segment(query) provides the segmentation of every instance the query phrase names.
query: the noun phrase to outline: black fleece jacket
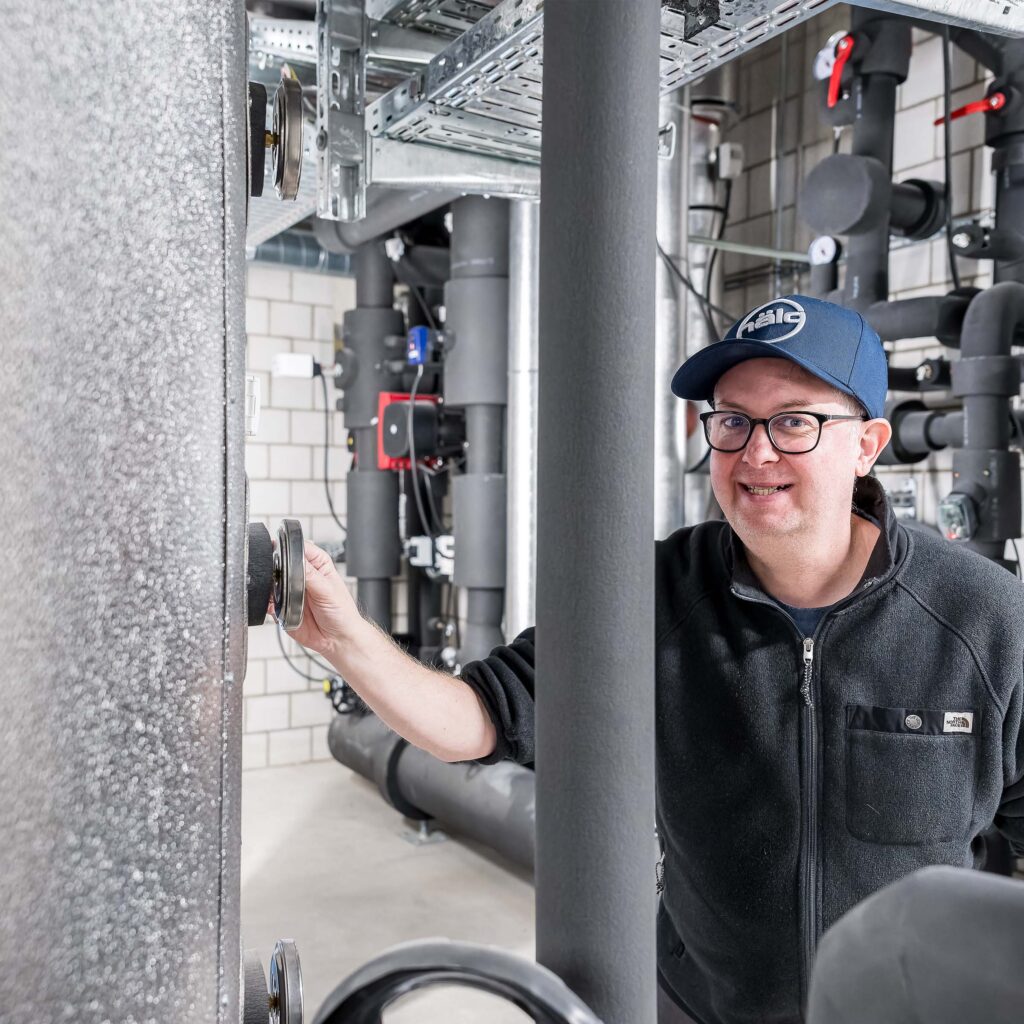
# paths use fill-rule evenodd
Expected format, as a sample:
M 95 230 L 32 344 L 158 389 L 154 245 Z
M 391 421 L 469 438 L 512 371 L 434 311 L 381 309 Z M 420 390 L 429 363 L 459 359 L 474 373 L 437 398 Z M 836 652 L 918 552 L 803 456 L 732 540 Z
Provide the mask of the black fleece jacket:
M 978 834 L 994 822 L 1024 856 L 1024 583 L 979 555 L 897 522 L 876 479 L 863 478 L 855 493 L 854 510 L 878 520 L 883 532 L 858 589 L 827 611 L 811 638 L 802 637 L 793 620 L 760 588 L 734 532 L 722 521 L 681 529 L 656 546 L 656 761 L 658 826 L 664 849 L 664 890 L 658 917 L 659 979 L 701 1024 L 794 1024 L 802 1019 L 811 965 L 821 932 L 868 894 L 927 864 L 977 866 Z M 464 668 L 462 676 L 482 698 L 499 733 L 497 749 L 487 760 L 533 761 L 534 630 L 527 630 L 511 644 Z

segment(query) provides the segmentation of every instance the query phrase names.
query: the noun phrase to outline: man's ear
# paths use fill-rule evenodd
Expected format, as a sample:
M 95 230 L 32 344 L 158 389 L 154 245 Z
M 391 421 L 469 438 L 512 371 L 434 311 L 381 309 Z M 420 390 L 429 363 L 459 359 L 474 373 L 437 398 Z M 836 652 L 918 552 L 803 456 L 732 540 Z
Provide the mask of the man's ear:
M 875 462 L 892 438 L 892 427 L 888 420 L 881 418 L 875 418 L 868 421 L 864 426 L 860 440 L 860 451 L 857 462 L 856 470 L 857 476 L 867 476 Z

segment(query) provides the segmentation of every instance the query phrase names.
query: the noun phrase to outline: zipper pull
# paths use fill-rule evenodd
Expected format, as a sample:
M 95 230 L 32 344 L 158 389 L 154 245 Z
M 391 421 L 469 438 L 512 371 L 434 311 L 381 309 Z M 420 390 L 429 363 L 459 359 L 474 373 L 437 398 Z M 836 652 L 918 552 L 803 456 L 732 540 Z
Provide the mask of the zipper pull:
M 813 659 L 814 640 L 809 637 L 804 639 L 802 643 L 803 649 L 804 675 L 800 690 L 806 706 L 813 707 L 811 696 L 810 688 Z

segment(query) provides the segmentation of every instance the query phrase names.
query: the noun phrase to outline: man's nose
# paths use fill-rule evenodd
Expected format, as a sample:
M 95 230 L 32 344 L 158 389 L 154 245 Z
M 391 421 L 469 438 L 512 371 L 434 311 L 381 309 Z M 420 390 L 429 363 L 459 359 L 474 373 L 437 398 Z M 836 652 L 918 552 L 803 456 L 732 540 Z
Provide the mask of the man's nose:
M 778 454 L 772 445 L 767 432 L 767 425 L 758 423 L 754 428 L 751 436 L 744 450 L 743 461 L 753 466 L 761 465 L 778 460 Z

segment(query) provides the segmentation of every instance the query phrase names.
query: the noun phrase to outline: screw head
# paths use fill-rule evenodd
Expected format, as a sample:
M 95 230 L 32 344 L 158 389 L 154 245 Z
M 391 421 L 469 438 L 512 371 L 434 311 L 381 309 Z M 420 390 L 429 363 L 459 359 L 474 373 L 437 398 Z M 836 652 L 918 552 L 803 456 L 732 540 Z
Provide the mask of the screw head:
M 954 233 L 951 240 L 954 247 L 960 249 L 965 249 L 969 247 L 971 243 L 971 237 L 969 233 L 961 231 Z

